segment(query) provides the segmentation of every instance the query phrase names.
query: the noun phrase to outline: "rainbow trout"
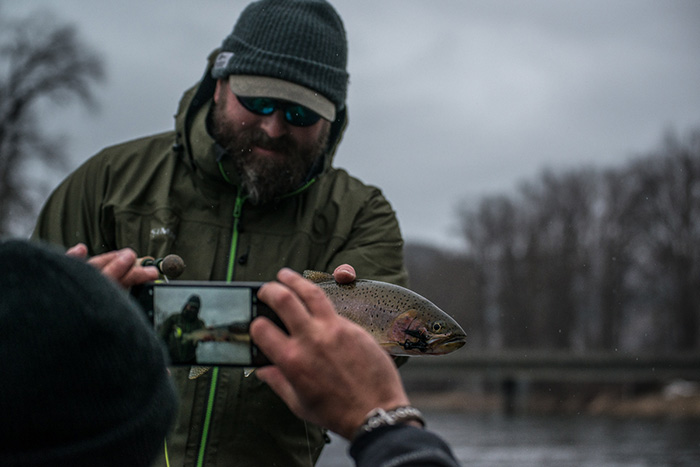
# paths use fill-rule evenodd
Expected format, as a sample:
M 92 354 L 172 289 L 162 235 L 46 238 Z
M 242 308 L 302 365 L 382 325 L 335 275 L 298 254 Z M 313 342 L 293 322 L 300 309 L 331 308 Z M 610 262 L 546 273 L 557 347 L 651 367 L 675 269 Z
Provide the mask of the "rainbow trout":
M 418 294 L 405 288 L 385 282 L 359 279 L 349 284 L 338 284 L 331 274 L 313 271 L 304 271 L 304 277 L 318 285 L 330 299 L 338 314 L 354 322 L 367 330 L 390 355 L 395 356 L 443 355 L 461 348 L 466 342 L 465 332 L 455 320 L 431 302 Z M 207 371 L 209 367 L 196 366 L 191 368 L 189 378 L 195 379 Z
M 331 274 L 305 270 L 304 277 L 317 284 L 331 300 L 338 314 L 354 322 L 367 330 L 390 355 L 397 356 L 441 355 L 452 352 L 462 347 L 466 341 L 465 332 L 455 320 L 431 302 L 414 292 L 402 287 L 384 282 L 369 280 L 357 280 L 349 284 L 338 284 Z

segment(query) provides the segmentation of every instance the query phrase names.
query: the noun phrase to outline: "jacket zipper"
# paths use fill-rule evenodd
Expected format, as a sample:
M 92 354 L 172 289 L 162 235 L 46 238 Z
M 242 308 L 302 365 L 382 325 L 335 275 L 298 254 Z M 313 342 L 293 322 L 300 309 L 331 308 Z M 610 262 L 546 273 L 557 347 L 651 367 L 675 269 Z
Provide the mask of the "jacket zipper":
M 243 205 L 245 201 L 246 197 L 242 195 L 242 187 L 239 186 L 238 189 L 233 214 L 233 223 L 232 236 L 229 254 L 229 262 L 227 270 L 226 281 L 230 283 L 233 279 L 235 270 L 235 260 L 238 244 L 239 228 Z M 219 367 L 214 367 L 212 370 L 209 393 L 206 412 L 197 460 L 197 467 L 203 466 L 211 419 L 214 407 L 214 403 L 218 378 Z M 305 190 L 317 180 L 314 178 L 295 191 L 284 197 L 292 196 Z M 222 175 L 227 182 L 231 183 L 222 167 L 220 162 L 219 167 Z
M 241 196 L 241 189 L 239 188 L 235 204 L 233 215 L 234 220 L 231 244 L 229 256 L 229 261 L 226 279 L 227 283 L 233 280 L 235 264 L 235 257 L 237 249 L 240 219 L 245 198 Z
M 208 434 L 211 423 L 211 419 L 214 407 L 214 403 L 216 394 L 216 387 L 218 380 L 219 367 L 213 367 L 212 371 L 206 412 L 197 460 L 197 467 L 202 467 L 204 462 L 206 447 L 208 439 Z M 230 283 L 233 279 L 235 264 L 235 257 L 237 249 L 239 224 L 245 197 L 241 196 L 241 188 L 239 188 L 236 199 L 233 214 L 234 221 L 233 224 L 232 235 L 226 281 Z

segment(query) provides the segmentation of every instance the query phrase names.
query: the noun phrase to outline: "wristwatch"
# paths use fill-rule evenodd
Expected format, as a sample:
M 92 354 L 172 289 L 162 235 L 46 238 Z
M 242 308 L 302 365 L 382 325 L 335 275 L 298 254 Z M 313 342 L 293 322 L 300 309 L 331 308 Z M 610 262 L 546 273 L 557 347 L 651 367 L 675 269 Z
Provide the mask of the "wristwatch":
M 357 432 L 354 438 L 357 438 L 360 434 L 368 433 L 379 427 L 389 425 L 396 425 L 405 423 L 409 421 L 416 421 L 424 427 L 425 422 L 421 412 L 416 408 L 409 406 L 401 406 L 392 410 L 386 411 L 380 408 L 376 408 L 369 412 L 364 422 Z

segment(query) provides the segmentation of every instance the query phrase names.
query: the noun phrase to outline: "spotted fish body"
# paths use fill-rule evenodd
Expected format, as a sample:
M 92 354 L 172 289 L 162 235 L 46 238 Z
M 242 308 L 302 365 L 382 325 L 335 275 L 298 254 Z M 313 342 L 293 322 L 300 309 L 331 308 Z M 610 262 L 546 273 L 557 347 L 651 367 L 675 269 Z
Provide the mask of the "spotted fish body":
M 433 303 L 416 293 L 405 288 L 384 282 L 369 280 L 357 280 L 349 284 L 337 284 L 330 274 L 305 271 L 304 276 L 318 285 L 330 299 L 338 314 L 356 323 L 368 331 L 389 354 L 397 356 L 436 355 L 447 354 L 463 346 L 466 340 L 465 332 L 457 322 Z

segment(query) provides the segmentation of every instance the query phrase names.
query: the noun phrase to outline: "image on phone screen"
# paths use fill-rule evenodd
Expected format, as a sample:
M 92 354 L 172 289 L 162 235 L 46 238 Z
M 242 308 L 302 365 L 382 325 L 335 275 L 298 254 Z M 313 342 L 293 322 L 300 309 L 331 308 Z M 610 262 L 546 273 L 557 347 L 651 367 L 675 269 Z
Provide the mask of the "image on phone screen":
M 153 321 L 155 330 L 163 340 L 173 364 L 208 365 L 250 365 L 252 361 L 249 327 L 253 311 L 253 289 L 246 287 L 178 286 L 153 286 Z

